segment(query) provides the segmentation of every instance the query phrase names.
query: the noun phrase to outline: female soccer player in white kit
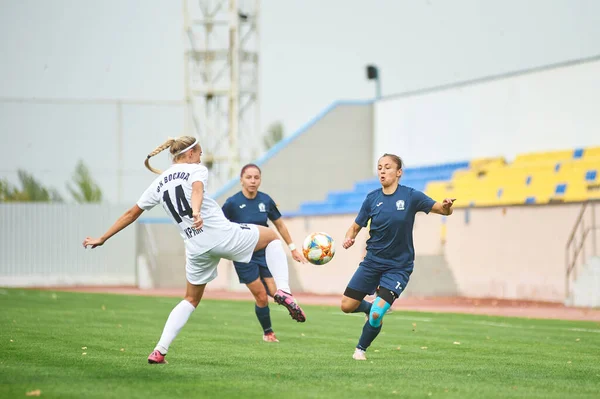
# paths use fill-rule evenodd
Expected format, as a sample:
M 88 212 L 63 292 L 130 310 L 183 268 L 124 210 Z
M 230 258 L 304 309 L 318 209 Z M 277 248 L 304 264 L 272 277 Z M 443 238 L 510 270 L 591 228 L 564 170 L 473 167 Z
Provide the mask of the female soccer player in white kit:
M 201 148 L 196 139 L 190 136 L 183 136 L 176 139 L 170 138 L 148 155 L 144 165 L 154 173 L 160 174 L 147 189 L 136 204 L 122 215 L 101 238 L 86 237 L 82 246 L 94 248 L 102 245 L 111 237 L 138 219 L 144 210 L 149 210 L 161 202 L 165 210 L 178 226 L 186 247 L 186 273 L 187 285 L 185 298 L 171 311 L 158 344 L 148 358 L 148 363 L 166 363 L 165 359 L 169 346 L 186 322 L 201 300 L 206 284 L 217 277 L 217 266 L 221 258 L 248 263 L 251 259 L 254 251 L 265 248 L 268 268 L 288 271 L 287 258 L 280 240 L 274 230 L 261 226 L 232 223 L 224 215 L 219 205 L 212 199 L 204 195 L 207 183 L 208 171 L 206 167 L 200 164 Z M 149 158 L 168 148 L 173 157 L 173 164 L 166 171 L 162 172 L 150 166 Z M 296 302 L 290 294 L 292 304 Z

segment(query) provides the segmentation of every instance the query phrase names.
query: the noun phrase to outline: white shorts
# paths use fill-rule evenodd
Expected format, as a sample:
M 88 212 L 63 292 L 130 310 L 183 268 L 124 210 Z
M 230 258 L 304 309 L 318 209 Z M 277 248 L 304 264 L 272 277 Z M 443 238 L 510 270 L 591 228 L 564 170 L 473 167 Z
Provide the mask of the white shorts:
M 259 231 L 256 225 L 248 224 L 242 224 L 232 223 L 236 226 L 231 231 L 231 235 L 225 240 L 210 250 L 202 254 L 191 254 L 186 252 L 186 277 L 189 282 L 194 285 L 198 285 L 205 284 L 213 280 L 217 277 L 217 267 L 221 259 L 226 259 L 239 262 L 248 263 L 251 259 L 254 251 L 259 239 Z

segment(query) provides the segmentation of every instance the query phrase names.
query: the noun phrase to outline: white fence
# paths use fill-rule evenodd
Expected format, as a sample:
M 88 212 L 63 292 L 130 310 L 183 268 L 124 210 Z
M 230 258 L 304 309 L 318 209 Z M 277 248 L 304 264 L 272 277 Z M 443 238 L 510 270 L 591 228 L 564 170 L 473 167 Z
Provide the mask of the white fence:
M 100 236 L 126 210 L 126 206 L 110 205 L 47 204 L 0 204 L 0 286 L 18 286 L 22 287 L 43 286 L 94 285 L 136 285 L 136 229 L 131 226 L 112 238 L 104 246 L 91 250 L 82 248 L 82 242 L 86 236 Z

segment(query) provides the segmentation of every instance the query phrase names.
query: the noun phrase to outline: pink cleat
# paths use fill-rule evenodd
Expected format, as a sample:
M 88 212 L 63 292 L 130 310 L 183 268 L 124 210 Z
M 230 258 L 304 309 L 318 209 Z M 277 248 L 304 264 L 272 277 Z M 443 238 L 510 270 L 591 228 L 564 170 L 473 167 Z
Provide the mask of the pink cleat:
M 149 356 L 148 359 L 148 363 L 153 364 L 165 364 L 169 363 L 165 360 L 165 355 L 162 355 L 158 350 L 154 350 Z
M 298 322 L 305 322 L 306 318 L 305 314 L 298 304 L 295 301 L 292 295 L 281 290 L 278 290 L 273 297 L 275 302 L 286 307 L 291 317 Z
M 274 332 L 268 332 L 263 335 L 263 341 L 268 342 L 279 342 L 279 341 L 275 335 Z

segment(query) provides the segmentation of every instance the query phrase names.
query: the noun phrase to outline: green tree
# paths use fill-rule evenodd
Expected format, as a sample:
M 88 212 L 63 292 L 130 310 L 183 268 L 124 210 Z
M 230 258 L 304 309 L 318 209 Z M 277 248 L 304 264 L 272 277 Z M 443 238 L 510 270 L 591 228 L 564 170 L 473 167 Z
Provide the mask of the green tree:
M 12 190 L 12 188 L 10 184 L 7 180 L 3 179 L 1 180 L 0 181 L 0 202 L 6 202 L 10 196 L 10 194 Z
M 70 193 L 77 203 L 101 202 L 102 198 L 102 193 L 100 188 L 91 176 L 89 170 L 82 160 L 80 160 L 77 165 L 72 179 L 73 179 L 74 187 L 67 183 L 67 188 Z
M 5 179 L 0 182 L 0 200 L 4 202 L 62 202 L 63 200 L 59 193 L 54 189 L 45 187 L 29 173 L 23 170 L 18 170 L 17 173 L 21 188 L 14 186 Z
M 266 149 L 268 150 L 284 138 L 284 128 L 281 122 L 278 121 L 273 123 L 268 127 L 266 132 L 263 136 L 263 142 Z

